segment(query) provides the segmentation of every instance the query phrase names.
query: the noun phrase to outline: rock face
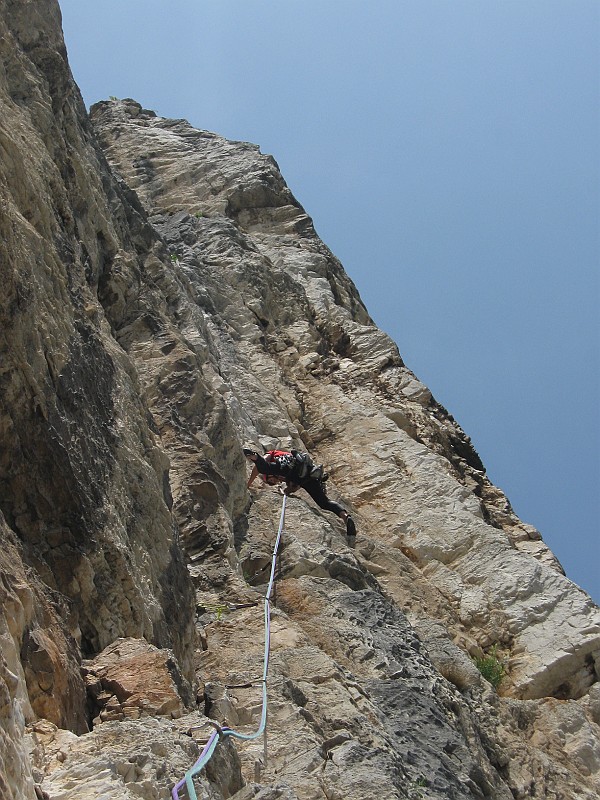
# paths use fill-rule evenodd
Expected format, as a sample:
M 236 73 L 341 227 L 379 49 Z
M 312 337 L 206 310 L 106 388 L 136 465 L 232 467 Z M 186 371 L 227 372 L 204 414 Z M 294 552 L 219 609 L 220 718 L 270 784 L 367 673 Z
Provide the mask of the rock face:
M 589 597 L 570 582 L 536 530 L 516 518 L 506 497 L 490 481 L 467 436 L 403 362 L 395 344 L 373 324 L 354 286 L 287 187 L 273 159 L 257 148 L 159 117 L 132 100 L 100 102 L 88 117 L 68 68 L 56 2 L 0 1 L 0 265 L 3 280 L 0 295 L 0 594 L 0 797 L 12 798 L 164 797 L 198 757 L 209 719 L 251 733 L 261 719 L 262 605 L 282 497 L 269 488 L 247 490 L 243 445 L 305 449 L 329 471 L 328 493 L 351 511 L 359 529 L 355 547 L 348 546 L 342 524 L 301 492 L 289 499 L 272 614 L 267 741 L 221 741 L 207 769 L 196 780 L 205 797 L 367 800 L 374 798 L 596 798 L 600 792 L 600 615 Z M 484 678 L 476 662 L 505 671 L 497 690 Z
M 94 659 L 85 663 L 83 668 L 88 692 L 95 700 L 99 710 L 98 717 L 93 721 L 94 725 L 107 721 L 137 718 L 145 715 L 179 717 L 183 715 L 185 710 L 184 697 L 189 707 L 192 701 L 191 690 L 182 677 L 172 653 L 158 649 L 140 639 L 118 639 Z

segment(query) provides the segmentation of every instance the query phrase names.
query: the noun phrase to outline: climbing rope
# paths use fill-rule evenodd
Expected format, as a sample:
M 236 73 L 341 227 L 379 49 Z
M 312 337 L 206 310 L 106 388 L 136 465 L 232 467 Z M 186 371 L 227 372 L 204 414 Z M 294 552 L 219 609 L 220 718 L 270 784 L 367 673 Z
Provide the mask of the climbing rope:
M 273 590 L 279 547 L 283 529 L 287 496 L 284 494 L 282 505 L 279 526 L 273 551 L 270 577 L 264 600 L 264 620 L 265 638 L 262 683 L 262 708 L 260 724 L 255 733 L 245 735 L 226 726 L 221 727 L 216 722 L 208 721 L 216 728 L 211 734 L 195 764 L 186 772 L 184 776 L 172 789 L 172 800 L 180 800 L 179 791 L 185 784 L 189 800 L 198 800 L 193 782 L 194 777 L 204 768 L 212 756 L 220 739 L 229 736 L 248 741 L 258 739 L 265 731 L 267 720 L 267 679 L 270 653 L 271 619 L 271 595 Z

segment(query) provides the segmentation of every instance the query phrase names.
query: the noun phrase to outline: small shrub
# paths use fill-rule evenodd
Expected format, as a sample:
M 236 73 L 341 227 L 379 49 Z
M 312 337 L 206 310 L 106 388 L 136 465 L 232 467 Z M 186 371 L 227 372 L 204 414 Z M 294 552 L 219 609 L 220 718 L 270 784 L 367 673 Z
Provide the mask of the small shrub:
M 503 678 L 506 673 L 504 664 L 497 654 L 497 646 L 495 643 L 486 655 L 480 658 L 474 658 L 473 661 L 485 679 L 496 689 L 497 689 Z
M 207 604 L 205 607 L 206 611 L 216 614 L 216 622 L 221 621 L 223 615 L 229 612 L 228 606 L 223 604 Z
M 423 800 L 425 797 L 424 791 L 423 791 L 425 787 L 428 787 L 429 783 L 427 779 L 421 776 L 414 781 L 413 780 L 408 788 L 408 796 L 409 800 Z

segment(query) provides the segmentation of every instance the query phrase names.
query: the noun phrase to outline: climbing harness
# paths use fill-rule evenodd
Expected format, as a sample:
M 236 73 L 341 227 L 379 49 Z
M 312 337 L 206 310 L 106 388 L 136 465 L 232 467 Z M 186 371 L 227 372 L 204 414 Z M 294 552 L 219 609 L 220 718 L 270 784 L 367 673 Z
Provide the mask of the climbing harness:
M 265 639 L 262 684 L 262 708 L 260 724 L 256 732 L 249 734 L 244 734 L 226 726 L 222 727 L 212 720 L 207 720 L 214 728 L 199 757 L 193 766 L 186 772 L 184 776 L 173 788 L 171 793 L 173 800 L 180 800 L 179 792 L 185 784 L 189 800 L 198 800 L 193 781 L 194 777 L 203 769 L 212 756 L 220 739 L 229 736 L 248 741 L 257 739 L 264 733 L 266 738 L 267 710 L 267 679 L 270 653 L 271 617 L 271 596 L 273 589 L 280 542 L 284 524 L 287 495 L 283 496 L 279 526 L 273 551 L 270 578 L 264 600 L 264 613 Z

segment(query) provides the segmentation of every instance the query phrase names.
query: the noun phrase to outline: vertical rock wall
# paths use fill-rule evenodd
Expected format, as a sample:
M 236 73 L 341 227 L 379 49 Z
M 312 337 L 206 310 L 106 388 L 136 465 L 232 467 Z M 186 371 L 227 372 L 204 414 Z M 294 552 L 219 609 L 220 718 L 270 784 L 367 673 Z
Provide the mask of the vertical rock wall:
M 388 798 L 595 798 L 600 790 L 600 622 L 596 605 L 568 579 L 536 530 L 516 518 L 506 497 L 490 481 L 467 436 L 404 364 L 394 343 L 374 326 L 354 286 L 292 195 L 272 158 L 248 143 L 231 142 L 178 120 L 165 120 L 131 100 L 99 103 L 88 118 L 68 67 L 55 1 L 0 0 L 0 535 L 0 793 L 8 798 L 34 798 L 36 782 L 52 798 L 162 798 L 198 756 L 199 744 L 188 732 L 208 717 L 248 730 L 256 727 L 261 711 L 255 679 L 260 672 L 263 646 L 261 599 L 282 498 L 268 489 L 247 490 L 242 444 L 306 448 L 329 470 L 328 493 L 352 511 L 359 531 L 355 548 L 348 547 L 341 522 L 300 494 L 289 501 L 276 593 L 269 688 L 269 758 L 255 781 L 263 743 L 224 746 L 199 782 L 206 797 L 371 800 L 375 793 Z M 496 692 L 472 661 L 486 655 L 501 659 L 507 671 Z M 189 684 L 199 688 L 195 711 Z
M 166 120 L 128 100 L 96 105 L 91 117 L 110 162 L 135 190 L 170 250 L 170 280 L 185 287 L 185 304 L 174 321 L 189 342 L 209 354 L 201 370 L 223 420 L 229 419 L 241 442 L 307 448 L 330 470 L 329 491 L 352 509 L 360 529 L 355 553 L 347 552 L 341 526 L 299 499 L 292 511 L 284 561 L 284 599 L 289 581 L 303 579 L 300 606 L 320 606 L 309 577 L 342 583 L 357 591 L 371 586 L 407 613 L 441 674 L 464 694 L 479 693 L 478 675 L 469 656 L 497 651 L 508 667 L 502 686 L 504 696 L 582 698 L 575 713 L 581 776 L 586 774 L 583 740 L 594 730 L 587 696 L 597 679 L 598 611 L 588 596 L 568 581 L 536 530 L 517 519 L 502 493 L 488 482 L 483 466 L 464 432 L 404 365 L 393 342 L 375 328 L 338 261 L 316 236 L 311 221 L 289 192 L 274 161 L 249 144 L 230 142 L 180 121 Z M 225 519 L 218 512 L 219 483 L 212 475 L 190 499 L 190 462 L 180 458 L 174 447 L 174 511 L 179 515 L 202 608 L 211 609 L 226 601 L 242 602 L 249 598 L 236 566 L 236 554 L 247 581 L 258 584 L 269 559 L 269 532 L 278 502 L 255 491 L 247 524 L 232 511 Z M 462 698 L 436 699 L 441 716 L 457 703 L 461 706 L 462 768 L 469 777 L 455 781 L 457 770 L 436 755 L 421 759 L 406 754 L 412 767 L 396 779 L 392 762 L 378 763 L 382 784 L 400 791 L 420 779 L 416 765 L 438 777 L 430 782 L 442 796 L 502 796 L 504 783 L 519 793 L 539 767 L 536 747 L 521 758 L 526 767 L 502 769 L 507 741 L 515 737 L 514 708 L 507 702 L 499 708 L 506 735 L 490 733 L 498 723 L 487 695 L 483 715 Z M 338 740 L 340 728 L 368 750 L 339 760 L 338 770 L 372 762 L 372 751 L 354 728 L 304 691 L 287 696 L 311 712 L 313 733 Z M 245 679 L 250 663 L 233 680 L 219 664 L 230 654 L 249 651 L 233 619 L 224 634 L 211 623 L 200 678 L 225 684 Z M 216 430 L 207 424 L 198 436 L 217 469 L 239 491 L 236 461 L 226 463 Z M 305 640 L 295 628 L 296 604 L 285 605 L 289 625 L 282 644 L 284 653 Z M 402 696 L 421 729 L 427 729 L 435 712 L 418 709 L 418 691 Z M 539 797 L 570 780 L 546 765 Z M 308 638 L 323 648 L 325 624 L 309 612 Z M 347 797 L 369 796 L 358 774 L 348 775 Z M 180 425 L 193 427 L 197 408 L 178 401 Z M 547 735 L 533 734 L 538 717 L 529 707 L 526 740 Z M 324 648 L 336 662 L 343 661 L 347 643 Z M 353 656 L 346 664 L 355 681 L 362 670 Z M 387 704 L 400 688 L 377 689 Z M 394 726 L 387 712 L 371 710 L 385 725 Z M 330 688 L 332 705 L 346 702 L 336 698 L 335 679 Z M 125 348 L 140 353 L 139 344 L 128 338 Z M 281 673 L 287 675 L 289 656 L 282 655 Z M 391 751 L 402 752 L 402 741 L 395 738 Z M 310 772 L 310 759 L 293 769 Z M 282 714 L 282 736 L 292 722 Z M 221 713 L 234 713 L 228 700 Z M 247 701 L 237 696 L 234 708 Z
M 0 7 L 0 269 L 0 509 L 2 513 L 2 635 L 5 741 L 13 741 L 5 755 L 8 789 L 17 797 L 32 797 L 16 731 L 39 716 L 81 734 L 90 724 L 79 659 L 96 653 L 119 636 L 144 637 L 160 646 L 174 648 L 189 679 L 193 679 L 193 596 L 169 506 L 168 461 L 141 393 L 134 365 L 113 337 L 97 294 L 107 259 L 117 254 L 143 269 L 157 238 L 146 223 L 131 224 L 136 216 L 96 148 L 81 98 L 71 76 L 62 39 L 58 5 L 53 2 L 1 2 Z
M 190 283 L 192 301 L 200 306 L 209 323 L 201 333 L 220 374 L 220 393 L 229 403 L 229 414 L 244 439 L 267 445 L 277 443 L 307 447 L 331 469 L 332 482 L 356 511 L 367 552 L 387 563 L 403 558 L 416 567 L 416 582 L 435 589 L 434 607 L 420 610 L 438 616 L 437 602 L 445 606 L 443 616 L 455 635 L 470 635 L 483 647 L 501 643 L 511 655 L 511 692 L 527 698 L 557 693 L 576 697 L 596 680 L 592 654 L 598 650 L 598 611 L 588 596 L 571 584 L 536 530 L 518 520 L 504 495 L 488 481 L 483 466 L 463 431 L 402 362 L 395 344 L 374 326 L 340 264 L 317 237 L 310 220 L 291 195 L 272 160 L 252 145 L 227 141 L 181 121 L 163 120 L 131 101 L 97 105 L 92 116 L 109 159 L 138 194 L 171 249 L 173 274 Z M 387 579 L 388 590 L 400 603 L 412 602 L 395 575 Z M 584 623 L 573 630 L 573 611 Z

